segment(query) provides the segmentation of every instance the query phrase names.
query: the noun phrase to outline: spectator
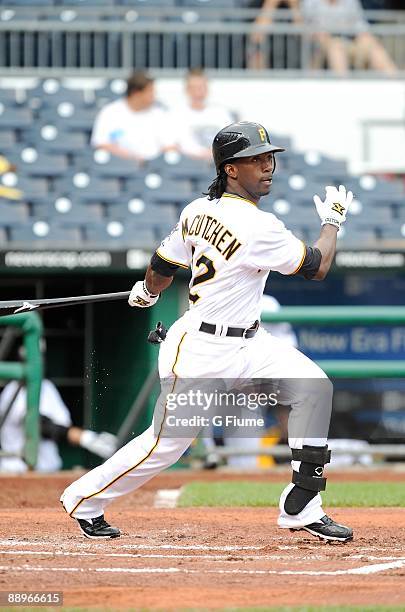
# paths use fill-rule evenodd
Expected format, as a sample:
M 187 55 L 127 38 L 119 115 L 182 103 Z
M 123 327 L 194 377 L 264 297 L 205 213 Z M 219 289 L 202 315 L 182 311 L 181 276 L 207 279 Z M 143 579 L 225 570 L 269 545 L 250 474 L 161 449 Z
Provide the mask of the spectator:
M 251 35 L 247 47 L 247 66 L 251 69 L 264 69 L 268 67 L 269 54 L 266 45 L 268 38 L 266 33 L 257 29 Z M 299 0 L 262 0 L 261 4 L 261 9 L 254 23 L 259 28 L 273 23 L 273 10 L 280 8 L 286 8 L 292 10 L 292 18 L 295 23 L 300 23 L 302 19 L 299 9 Z M 251 3 L 251 7 L 257 7 L 257 1 Z
M 59 470 L 62 466 L 62 462 L 58 448 L 58 443 L 64 441 L 74 446 L 80 446 L 96 454 L 105 459 L 111 456 L 116 450 L 116 438 L 111 434 L 104 432 L 98 434 L 92 431 L 72 426 L 70 414 L 54 384 L 46 379 L 42 382 L 39 407 L 41 440 L 40 440 L 36 470 L 43 472 L 51 472 Z M 4 451 L 12 453 L 21 454 L 24 446 L 24 421 L 26 413 L 26 389 L 16 381 L 11 381 L 4 388 L 0 396 L 0 448 Z M 23 472 L 27 470 L 27 466 L 19 456 L 13 457 L 0 457 L 0 472 Z
M 172 121 L 177 134 L 177 147 L 181 153 L 188 156 L 206 160 L 212 160 L 211 146 L 214 136 L 224 125 L 228 125 L 235 120 L 235 115 L 224 107 L 211 104 L 208 100 L 209 92 L 209 85 L 207 77 L 201 69 L 193 69 L 188 72 L 185 82 L 185 87 L 187 99 L 186 104 L 174 108 Z
M 15 200 L 21 200 L 23 193 L 19 190 L 5 185 L 0 183 L 0 198 Z M 0 155 L 0 176 L 9 173 L 14 173 L 16 169 L 14 165 L 9 162 L 6 158 Z
M 396 66 L 380 42 L 368 30 L 368 24 L 366 20 L 359 0 L 303 0 L 302 7 L 304 19 L 315 30 L 314 39 L 318 47 L 315 57 L 314 67 L 325 59 L 329 68 L 338 74 L 343 75 L 348 72 L 350 63 L 357 69 L 369 68 L 390 75 L 397 73 Z M 336 29 L 341 29 L 343 34 L 335 34 Z
M 167 119 L 167 113 L 155 102 L 155 91 L 153 78 L 142 72 L 136 72 L 127 79 L 127 91 L 125 97 L 106 105 L 99 113 L 96 118 L 93 130 L 91 142 L 94 147 L 104 149 L 115 155 L 141 163 L 156 157 L 173 146 L 171 135 L 170 123 Z

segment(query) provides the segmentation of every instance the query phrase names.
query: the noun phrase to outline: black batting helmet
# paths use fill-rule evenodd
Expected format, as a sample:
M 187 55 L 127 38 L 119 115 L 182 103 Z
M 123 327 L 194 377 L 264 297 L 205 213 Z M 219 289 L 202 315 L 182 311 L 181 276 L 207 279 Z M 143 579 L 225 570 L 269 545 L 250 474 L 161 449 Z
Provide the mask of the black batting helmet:
M 284 148 L 271 144 L 267 130 L 261 124 L 245 121 L 241 121 L 225 127 L 215 136 L 212 147 L 214 160 L 217 172 L 218 174 L 223 164 L 237 158 L 248 157 L 268 152 L 281 152 L 285 150 Z

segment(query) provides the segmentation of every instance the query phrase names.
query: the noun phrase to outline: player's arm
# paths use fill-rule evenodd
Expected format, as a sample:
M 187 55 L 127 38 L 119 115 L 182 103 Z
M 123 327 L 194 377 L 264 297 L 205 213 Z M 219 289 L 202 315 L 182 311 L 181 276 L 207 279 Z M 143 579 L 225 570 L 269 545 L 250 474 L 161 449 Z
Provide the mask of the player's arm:
M 179 223 L 165 240 L 161 244 L 152 257 L 146 272 L 145 279 L 136 283 L 132 289 L 128 301 L 129 305 L 144 308 L 152 306 L 156 303 L 159 298 L 161 293 L 171 285 L 175 274 L 180 267 L 188 269 L 188 255 L 183 241 Z
M 346 192 L 346 188 L 342 185 L 338 188 L 331 186 L 326 187 L 326 197 L 323 202 L 316 194 L 314 197 L 314 202 L 319 216 L 321 220 L 321 232 L 319 238 L 312 248 L 306 246 L 306 255 L 302 266 L 299 273 L 308 279 L 317 280 L 323 280 L 326 276 L 332 264 L 336 251 L 337 234 L 341 226 L 346 219 L 346 214 L 353 199 L 353 195 L 351 191 Z

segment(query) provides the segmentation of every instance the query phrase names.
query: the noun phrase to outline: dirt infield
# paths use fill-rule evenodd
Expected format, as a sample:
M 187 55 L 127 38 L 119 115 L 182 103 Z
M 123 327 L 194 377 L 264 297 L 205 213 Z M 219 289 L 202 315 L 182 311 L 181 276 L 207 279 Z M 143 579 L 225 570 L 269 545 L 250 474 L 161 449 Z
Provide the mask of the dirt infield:
M 158 509 L 152 506 L 156 491 L 163 488 L 175 488 L 192 479 L 205 480 L 246 479 L 246 476 L 178 471 L 161 475 L 137 493 L 115 504 L 108 513 L 108 519 L 123 530 L 123 538 L 96 543 L 81 537 L 74 522 L 62 511 L 57 500 L 60 492 L 73 478 L 72 473 L 44 477 L 29 475 L 18 478 L 0 477 L 0 590 L 63 590 L 65 605 L 119 608 L 127 607 L 169 610 L 191 607 L 218 609 L 227 606 L 346 604 L 361 605 L 405 605 L 405 509 L 335 509 L 333 517 L 354 527 L 356 538 L 351 544 L 326 545 L 303 533 L 294 533 L 276 528 L 276 510 L 261 508 Z M 258 480 L 288 480 L 287 474 L 248 475 Z M 377 472 L 376 480 L 401 480 L 405 475 Z M 353 473 L 333 476 L 334 480 L 360 478 Z

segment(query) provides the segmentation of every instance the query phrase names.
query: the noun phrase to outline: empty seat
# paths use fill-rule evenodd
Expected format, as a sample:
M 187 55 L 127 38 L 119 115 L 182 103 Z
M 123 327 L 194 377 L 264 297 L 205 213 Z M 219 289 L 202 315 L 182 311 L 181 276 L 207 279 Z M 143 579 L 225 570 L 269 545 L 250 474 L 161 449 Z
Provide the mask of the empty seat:
M 16 103 L 16 94 L 15 90 L 2 88 L 0 86 L 0 103 L 2 103 L 9 106 L 14 106 Z
M 220 8 L 234 8 L 236 5 L 236 0 L 180 0 L 182 6 L 191 7 L 199 7 Z
M 100 149 L 93 151 L 91 155 L 86 155 L 86 159 L 83 160 L 82 156 L 79 155 L 76 160 L 76 165 L 81 165 L 82 168 L 87 170 L 92 176 L 120 178 L 134 178 L 140 171 L 140 166 L 133 160 L 128 160 L 112 155 L 107 151 Z M 144 170 L 140 173 L 144 174 Z
M 23 203 L 7 203 L 2 200 L 0 211 L 0 226 L 11 226 L 21 225 L 27 222 L 29 215 L 29 210 L 27 204 Z
M 28 201 L 48 195 L 48 184 L 46 179 L 39 178 L 23 177 L 19 176 L 9 171 L 0 178 L 0 182 L 7 187 L 15 188 L 22 191 L 24 198 Z
M 85 130 L 91 132 L 96 114 L 96 109 L 83 108 L 69 102 L 62 102 L 55 107 L 40 109 L 39 114 L 40 118 L 43 123 L 47 123 L 54 124 L 58 129 L 67 130 Z
M 160 224 L 170 225 L 172 228 L 178 220 L 178 215 L 177 208 L 169 204 L 162 206 L 148 202 L 146 202 L 139 198 L 124 198 L 117 205 L 107 207 L 107 214 L 109 218 L 123 220 L 140 224 L 157 226 Z
M 28 103 L 31 108 L 38 108 L 46 106 L 52 106 L 54 107 L 67 102 L 79 107 L 85 104 L 84 90 L 75 90 L 67 88 L 61 85 L 60 81 L 56 79 L 51 78 L 45 80 L 38 86 L 28 91 Z
M 189 201 L 192 194 L 191 182 L 184 180 L 174 180 L 166 178 L 154 173 L 151 173 L 146 175 L 143 181 L 143 191 L 145 200 L 154 202 L 179 204 Z M 127 181 L 126 190 L 129 192 L 139 189 L 139 179 L 135 179 Z
M 9 107 L 4 104 L 0 102 L 0 130 L 5 129 L 9 130 L 12 129 L 22 129 L 28 127 L 32 124 L 33 119 L 31 110 L 24 108 L 13 107 Z
M 64 155 L 48 155 L 37 150 L 31 147 L 25 147 L 20 153 L 17 163 L 18 172 L 23 175 L 42 177 L 56 177 L 64 175 L 68 167 L 67 160 Z
M 56 4 L 63 6 L 89 6 L 102 7 L 115 5 L 113 0 L 57 0 Z
M 64 246 L 66 247 L 79 246 L 82 239 L 82 233 L 79 227 L 67 227 L 63 225 L 54 224 L 43 221 L 33 221 L 35 222 L 19 227 L 10 228 L 10 241 L 16 243 L 27 246 L 31 244 L 35 245 L 35 248 L 44 248 Z
M 125 5 L 129 5 L 133 6 L 137 8 L 146 7 L 169 7 L 175 5 L 175 0 L 118 0 L 117 4 Z
M 201 160 L 195 159 L 181 155 L 173 151 L 160 156 L 148 163 L 148 169 L 153 172 L 163 175 L 168 178 L 177 179 L 188 179 L 196 181 L 208 180 L 207 178 L 215 173 L 214 166 Z
M 54 191 L 58 197 L 64 196 L 83 202 L 108 202 L 112 201 L 120 196 L 119 181 L 112 179 L 102 179 L 90 176 L 84 172 L 80 172 L 70 176 L 56 181 Z
M 10 130 L 2 130 L 0 133 L 0 152 L 4 154 L 8 153 L 10 151 L 15 151 L 16 145 L 16 136 L 14 131 Z
M 103 218 L 104 211 L 102 204 L 80 204 L 64 197 L 57 197 L 52 204 L 37 204 L 33 205 L 33 214 L 36 219 L 61 223 L 66 226 L 76 225 L 85 226 L 100 222 Z
M 119 221 L 115 221 L 111 220 L 106 222 L 91 226 L 86 229 L 86 241 L 89 245 L 113 248 L 143 248 L 153 251 L 156 247 L 156 239 L 152 228 L 148 229 L 141 227 L 137 227 L 136 224 L 125 224 Z
M 85 133 L 79 132 L 73 132 L 65 131 L 52 124 L 45 124 L 38 126 L 34 126 L 30 129 L 23 132 L 23 139 L 26 144 L 32 146 L 45 153 L 71 153 L 84 150 L 88 145 L 88 138 Z

